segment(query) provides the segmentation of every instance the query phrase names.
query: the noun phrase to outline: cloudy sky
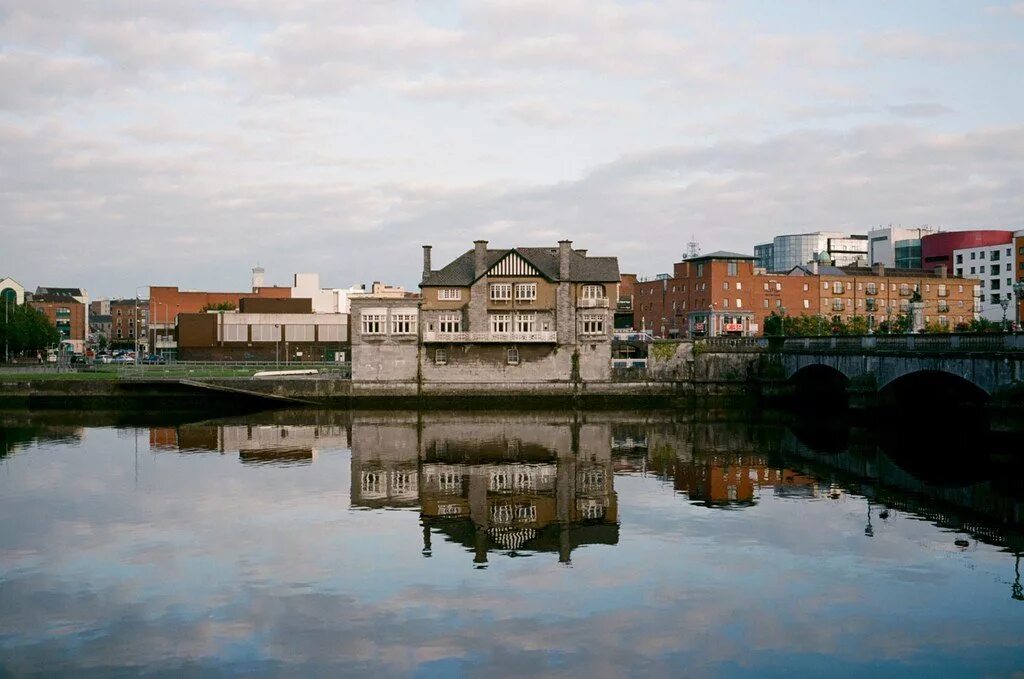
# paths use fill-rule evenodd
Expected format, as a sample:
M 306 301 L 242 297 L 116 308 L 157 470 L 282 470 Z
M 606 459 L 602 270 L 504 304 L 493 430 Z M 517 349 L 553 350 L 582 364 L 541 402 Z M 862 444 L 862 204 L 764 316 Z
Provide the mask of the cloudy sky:
M 622 270 L 648 275 L 669 269 L 694 235 L 705 249 L 745 250 L 776 233 L 827 228 L 862 231 L 878 223 L 1024 229 L 1024 87 L 1024 2 L 923 0 L 843 2 L 802 1 L 424 0 L 197 0 L 139 1 L 0 0 L 0 271 L 27 285 L 84 285 L 93 296 L 132 295 L 137 284 L 176 284 L 187 288 L 243 289 L 255 262 L 266 267 L 268 283 L 286 284 L 295 271 L 316 271 L 332 287 L 378 279 L 414 287 L 419 279 L 421 243 L 432 243 L 437 267 L 484 237 L 495 246 L 551 244 L 565 236 L 596 254 L 618 254 Z

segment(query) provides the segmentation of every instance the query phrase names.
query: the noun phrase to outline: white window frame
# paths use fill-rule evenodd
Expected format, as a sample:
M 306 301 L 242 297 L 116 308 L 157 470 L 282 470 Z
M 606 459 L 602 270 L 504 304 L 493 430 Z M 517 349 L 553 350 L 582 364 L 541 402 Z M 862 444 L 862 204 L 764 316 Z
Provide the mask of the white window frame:
M 489 326 L 491 334 L 507 334 L 512 332 L 512 313 L 497 313 L 489 315 Z
M 605 316 L 602 314 L 581 314 L 580 319 L 580 334 L 585 335 L 599 335 L 605 333 Z
M 536 317 L 537 317 L 536 313 L 517 313 L 515 319 L 515 332 L 527 334 L 536 332 L 537 322 Z
M 507 354 L 506 356 L 508 365 L 518 365 L 520 361 L 520 356 L 518 347 L 512 346 L 507 348 Z
M 393 311 L 391 317 L 391 333 L 395 335 L 412 335 L 416 334 L 417 328 L 417 313 L 408 311 Z
M 315 325 L 311 324 L 285 324 L 285 340 L 289 342 L 309 342 L 311 343 L 315 341 Z
M 461 293 L 462 290 L 458 288 L 442 288 L 438 290 L 438 301 L 461 301 L 462 297 Z
M 440 314 L 438 318 L 438 328 L 440 333 L 457 333 L 461 332 L 461 314 L 455 313 L 447 313 L 445 314 Z
M 490 283 L 489 295 L 491 301 L 510 301 L 512 298 L 512 284 L 508 283 Z
M 517 301 L 532 301 L 537 299 L 537 283 L 516 283 L 514 286 L 514 296 Z
M 448 360 L 447 349 L 443 348 L 436 348 L 434 355 L 434 361 L 436 365 L 446 365 Z
M 222 341 L 227 342 L 248 342 L 248 325 L 244 324 L 233 324 L 224 324 L 222 327 Z
M 365 310 L 361 312 L 361 334 L 366 335 L 386 335 L 386 314 L 383 310 L 375 311 L 369 311 Z
M 600 285 L 587 284 L 582 286 L 581 295 L 582 299 L 605 299 L 605 294 L 604 287 Z

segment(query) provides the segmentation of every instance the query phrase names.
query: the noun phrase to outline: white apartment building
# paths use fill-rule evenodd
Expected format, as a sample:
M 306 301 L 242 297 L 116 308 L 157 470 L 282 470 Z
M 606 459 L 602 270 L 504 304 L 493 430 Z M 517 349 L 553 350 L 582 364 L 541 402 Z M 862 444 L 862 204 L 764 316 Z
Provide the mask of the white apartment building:
M 975 303 L 977 312 L 981 318 L 998 322 L 1002 321 L 1004 314 L 1002 303 L 1006 301 L 1005 316 L 1007 322 L 1014 322 L 1018 320 L 1017 306 L 1014 298 L 1013 285 L 1016 280 L 1015 269 L 1014 245 L 1011 241 L 1003 244 L 953 250 L 953 271 L 955 275 L 978 280 Z
M 313 273 L 295 273 L 291 293 L 291 298 L 308 298 L 312 300 L 314 314 L 335 313 L 348 314 L 350 310 L 350 296 L 367 292 L 364 286 L 352 286 L 348 288 L 321 288 L 319 274 Z

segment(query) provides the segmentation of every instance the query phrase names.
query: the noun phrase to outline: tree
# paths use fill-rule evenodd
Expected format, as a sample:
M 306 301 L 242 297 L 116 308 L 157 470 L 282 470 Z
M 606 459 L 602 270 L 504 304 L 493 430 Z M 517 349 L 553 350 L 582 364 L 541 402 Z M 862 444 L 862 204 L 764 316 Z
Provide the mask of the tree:
M 200 310 L 201 313 L 212 311 L 232 311 L 236 310 L 237 306 L 234 302 L 221 302 L 219 303 L 212 303 L 204 305 Z
M 0 345 L 5 345 L 14 356 L 35 352 L 60 344 L 61 334 L 45 315 L 27 304 L 17 305 L 4 300 L 0 302 L 0 318 L 7 319 L 0 326 Z

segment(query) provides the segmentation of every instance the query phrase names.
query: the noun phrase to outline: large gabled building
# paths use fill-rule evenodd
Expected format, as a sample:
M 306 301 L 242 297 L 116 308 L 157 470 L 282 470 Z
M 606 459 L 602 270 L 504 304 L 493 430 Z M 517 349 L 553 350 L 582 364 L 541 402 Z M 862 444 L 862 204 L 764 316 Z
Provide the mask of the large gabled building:
M 352 323 L 353 381 L 485 384 L 602 380 L 610 377 L 611 339 L 620 278 L 617 257 L 590 257 L 586 250 L 573 249 L 571 241 L 560 241 L 556 247 L 488 248 L 487 241 L 479 240 L 467 251 L 438 270 L 432 267 L 430 246 L 423 246 L 422 300 L 388 300 L 372 295 L 353 298 Z

